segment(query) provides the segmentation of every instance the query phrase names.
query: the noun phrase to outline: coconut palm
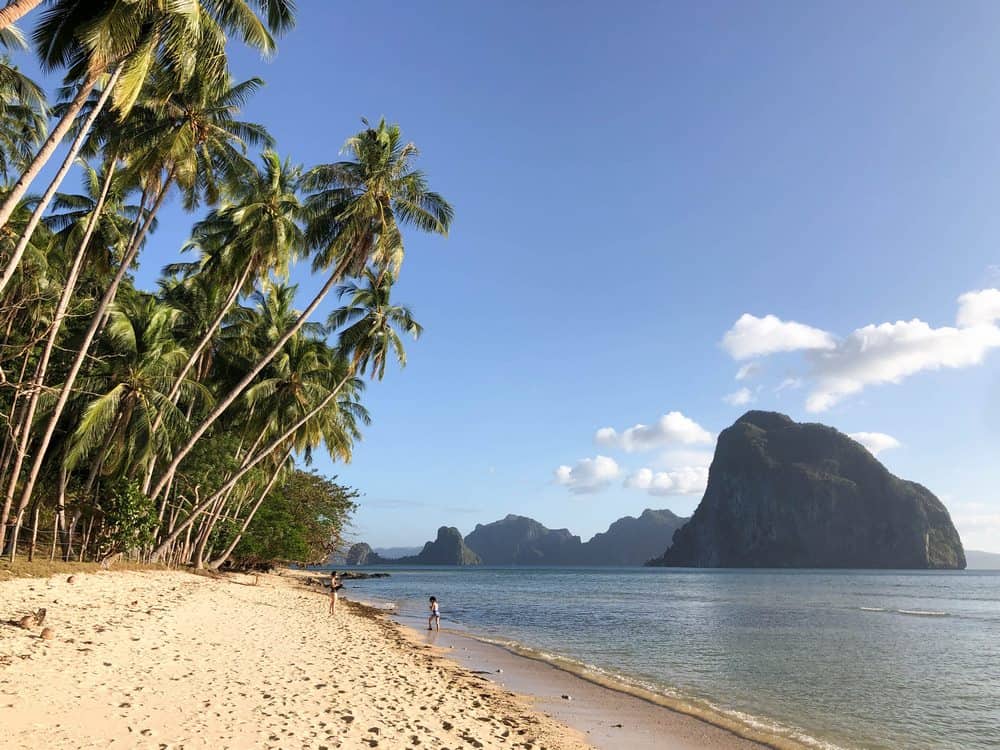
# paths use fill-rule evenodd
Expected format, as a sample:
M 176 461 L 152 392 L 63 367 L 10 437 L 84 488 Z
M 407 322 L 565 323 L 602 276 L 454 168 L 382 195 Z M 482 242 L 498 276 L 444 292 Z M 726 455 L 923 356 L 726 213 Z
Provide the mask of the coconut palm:
M 73 470 L 88 458 L 91 466 L 112 474 L 125 474 L 130 467 L 146 465 L 157 453 L 170 451 L 166 437 L 153 434 L 152 425 L 156 420 L 163 421 L 174 435 L 187 429 L 183 415 L 166 395 L 186 357 L 186 353 L 173 337 L 173 328 L 178 312 L 151 295 L 137 293 L 115 303 L 110 310 L 109 321 L 102 338 L 101 366 L 93 374 L 81 380 L 78 390 L 87 400 L 81 419 L 72 435 L 65 461 L 68 469 Z M 192 380 L 186 380 L 183 385 L 186 398 L 209 400 L 210 395 L 204 386 Z
M 333 331 L 339 330 L 338 348 L 351 355 L 357 373 L 364 373 L 367 369 L 373 378 L 383 379 L 387 359 L 394 353 L 400 366 L 406 366 L 406 357 L 399 331 L 410 334 L 414 339 L 418 339 L 423 329 L 414 319 L 410 310 L 406 307 L 391 304 L 390 294 L 394 280 L 393 272 L 387 269 L 380 272 L 370 266 L 363 273 L 363 284 L 351 282 L 338 288 L 338 297 L 350 296 L 349 304 L 334 311 L 328 319 L 328 327 Z
M 217 404 L 178 452 L 152 490 L 154 499 L 164 490 L 180 463 L 197 441 L 245 390 L 314 312 L 335 284 L 351 271 L 361 273 L 369 261 L 380 261 L 398 266 L 404 256 L 400 224 L 410 224 L 420 229 L 446 235 L 452 218 L 452 208 L 441 196 L 428 190 L 424 175 L 411 167 L 418 150 L 411 143 L 403 144 L 398 126 L 386 124 L 384 119 L 377 128 L 369 128 L 347 141 L 345 148 L 356 160 L 315 168 L 305 179 L 316 191 L 307 203 L 307 233 L 317 250 L 313 263 L 314 269 L 328 271 L 327 280 L 296 321 L 275 344 Z
M 300 170 L 288 162 L 282 163 L 276 153 L 268 149 L 262 156 L 264 170 L 254 170 L 247 174 L 235 189 L 229 203 L 214 211 L 203 221 L 196 225 L 191 246 L 202 250 L 200 273 L 211 284 L 224 289 L 222 285 L 231 278 L 231 284 L 223 302 L 216 309 L 201 337 L 193 347 L 188 361 L 177 378 L 182 379 L 218 332 L 220 326 L 241 293 L 248 294 L 258 280 L 266 280 L 271 273 L 286 278 L 290 261 L 301 248 L 303 234 L 298 222 L 301 210 L 296 191 Z
M 50 135 L 0 205 L 0 227 L 5 224 L 17 204 L 73 126 L 94 87 L 106 76 L 104 88 L 123 117 L 136 101 L 152 69 L 170 70 L 178 86 L 185 83 L 199 64 L 224 70 L 224 32 L 239 34 L 245 42 L 269 55 L 275 49 L 272 35 L 290 28 L 294 21 L 294 0 L 258 0 L 255 4 L 266 18 L 260 19 L 246 0 L 213 0 L 209 2 L 176 3 L 171 0 L 148 0 L 144 2 L 95 3 L 90 0 L 53 0 L 34 33 L 36 51 L 45 69 L 67 68 L 67 79 L 77 82 L 75 93 Z M 104 95 L 78 130 L 70 148 L 49 189 L 54 193 L 75 159 L 98 113 L 109 100 Z M 10 259 L 0 278 L 0 292 L 6 286 L 21 256 Z
M 143 186 L 141 203 L 146 209 L 141 211 L 116 273 L 97 305 L 89 327 L 61 390 L 35 454 L 19 503 L 18 518 L 29 502 L 59 420 L 71 395 L 77 377 L 104 317 L 146 237 L 165 198 L 175 183 L 180 185 L 188 205 L 196 204 L 205 193 L 210 195 L 222 176 L 229 182 L 234 182 L 237 174 L 226 174 L 229 167 L 240 173 L 249 163 L 242 155 L 242 136 L 267 137 L 257 126 L 247 127 L 232 117 L 234 108 L 252 87 L 223 85 L 209 75 L 196 74 L 189 79 L 189 87 L 180 95 L 190 106 L 180 111 L 162 104 L 154 92 L 150 105 L 138 108 L 122 128 L 122 134 L 112 145 L 117 153 L 146 139 L 145 147 L 129 159 L 126 171 L 130 179 L 137 179 Z M 191 145 L 196 146 L 202 157 L 192 156 Z M 205 156 L 218 161 L 210 167 Z M 16 483 L 19 477 L 15 474 L 9 482 Z M 216 176 L 206 179 L 208 172 Z
M 46 99 L 40 87 L 13 65 L 7 55 L 0 55 L 0 179 L 6 185 L 11 175 L 22 171 L 30 161 L 32 153 L 45 140 L 48 113 Z M 15 26 L 0 30 L 0 47 L 9 50 L 21 50 L 26 48 L 25 41 Z
M 8 29 L 21 18 L 42 3 L 44 0 L 10 0 L 0 11 L 0 30 Z

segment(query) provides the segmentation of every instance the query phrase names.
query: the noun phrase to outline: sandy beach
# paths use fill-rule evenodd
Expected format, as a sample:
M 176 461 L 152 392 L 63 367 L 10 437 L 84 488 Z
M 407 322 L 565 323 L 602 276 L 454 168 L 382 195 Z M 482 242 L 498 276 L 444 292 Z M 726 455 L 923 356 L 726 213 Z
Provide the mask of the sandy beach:
M 512 748 L 557 750 L 596 747 L 742 748 L 760 747 L 708 724 L 625 696 L 607 705 L 610 690 L 564 682 L 570 675 L 537 672 L 519 656 L 472 649 L 444 633 L 433 643 L 368 608 L 343 600 L 336 617 L 326 615 L 327 598 L 291 576 L 233 576 L 209 578 L 181 572 L 126 571 L 76 575 L 72 585 L 65 576 L 0 582 L 0 718 L 5 748 L 195 748 Z M 15 621 L 43 606 L 53 639 L 43 640 L 38 627 L 25 631 Z M 573 688 L 575 701 L 562 700 L 557 691 Z

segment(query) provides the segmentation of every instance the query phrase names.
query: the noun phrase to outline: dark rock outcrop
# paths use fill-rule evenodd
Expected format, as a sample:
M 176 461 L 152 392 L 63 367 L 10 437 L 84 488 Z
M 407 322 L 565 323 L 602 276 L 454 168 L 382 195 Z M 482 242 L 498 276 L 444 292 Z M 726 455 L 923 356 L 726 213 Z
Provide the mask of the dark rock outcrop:
M 572 535 L 567 529 L 551 530 L 532 518 L 510 514 L 503 519 L 487 524 L 479 524 L 465 538 L 466 545 L 476 552 L 486 565 L 517 565 L 572 564 L 571 559 L 575 558 L 581 544 L 580 537 Z
M 662 557 L 649 564 L 688 567 L 911 568 L 965 568 L 966 562 L 960 538 L 944 505 L 924 486 L 892 476 L 863 446 L 833 428 L 818 424 L 798 424 L 785 415 L 751 410 L 720 434 L 705 495 L 690 521 L 674 535 L 673 544 Z
M 436 540 L 427 542 L 421 552 L 415 556 L 399 558 L 388 562 L 403 565 L 477 565 L 481 563 L 480 557 L 464 543 L 461 533 L 454 527 L 447 527 L 443 526 L 438 529 Z
M 351 546 L 346 555 L 345 562 L 348 565 L 377 565 L 386 564 L 388 561 L 382 558 L 366 543 L 361 542 Z
M 610 566 L 639 566 L 661 553 L 670 543 L 674 533 L 687 522 L 687 518 L 677 516 L 669 510 L 646 509 L 638 518 L 627 516 L 613 522 L 606 532 L 596 534 L 593 538 L 580 547 L 580 565 Z

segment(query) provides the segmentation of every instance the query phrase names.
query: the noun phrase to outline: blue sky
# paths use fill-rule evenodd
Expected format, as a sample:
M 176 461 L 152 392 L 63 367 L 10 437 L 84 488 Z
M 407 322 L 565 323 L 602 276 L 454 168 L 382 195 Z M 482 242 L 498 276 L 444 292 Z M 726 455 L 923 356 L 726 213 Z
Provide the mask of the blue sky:
M 623 515 L 655 507 L 691 513 L 712 440 L 678 419 L 625 446 L 622 430 L 678 412 L 712 437 L 752 406 L 831 424 L 846 432 L 882 432 L 900 443 L 879 455 L 893 472 L 926 485 L 947 503 L 968 547 L 1000 551 L 1000 434 L 1000 379 L 992 297 L 976 297 L 975 327 L 954 328 L 961 294 L 1000 286 L 1000 47 L 996 43 L 1000 6 L 988 3 L 726 3 L 464 2 L 349 4 L 301 0 L 298 26 L 269 64 L 238 48 L 232 55 L 237 76 L 261 75 L 268 83 L 246 111 L 276 134 L 281 153 L 307 165 L 333 160 L 362 116 L 396 120 L 419 146 L 432 184 L 455 204 L 456 222 L 448 240 L 410 235 L 397 299 L 412 306 L 427 335 L 409 348 L 409 366 L 370 387 L 367 403 L 375 419 L 349 466 L 315 465 L 365 492 L 352 533 L 374 545 L 420 545 L 443 523 L 464 531 L 513 511 L 588 537 Z M 185 239 L 192 220 L 172 204 L 142 260 L 139 282 L 148 285 Z M 843 388 L 845 371 L 859 388 L 817 412 L 806 410 L 812 396 Z M 725 334 L 746 313 L 738 344 L 722 345 Z M 303 270 L 296 275 L 304 295 L 318 284 Z M 594 440 L 597 429 L 614 427 L 618 439 Z M 752 403 L 725 402 L 745 387 Z M 758 369 L 740 381 L 735 374 L 750 361 Z

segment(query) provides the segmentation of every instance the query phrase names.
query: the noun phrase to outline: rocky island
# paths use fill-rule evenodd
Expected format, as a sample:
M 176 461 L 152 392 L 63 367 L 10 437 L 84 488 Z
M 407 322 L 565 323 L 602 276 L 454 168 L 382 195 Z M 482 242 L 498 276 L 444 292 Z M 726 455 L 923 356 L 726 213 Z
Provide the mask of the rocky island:
M 719 435 L 705 495 L 690 521 L 674 534 L 672 546 L 650 565 L 688 567 L 965 569 L 966 563 L 962 543 L 945 506 L 925 486 L 893 476 L 865 447 L 835 429 L 821 424 L 797 423 L 783 414 L 751 410 Z

